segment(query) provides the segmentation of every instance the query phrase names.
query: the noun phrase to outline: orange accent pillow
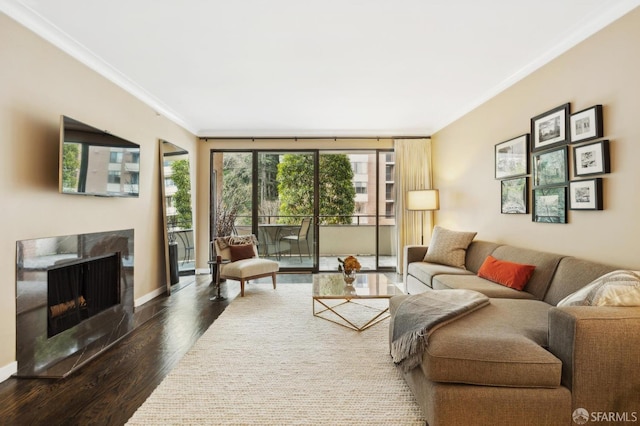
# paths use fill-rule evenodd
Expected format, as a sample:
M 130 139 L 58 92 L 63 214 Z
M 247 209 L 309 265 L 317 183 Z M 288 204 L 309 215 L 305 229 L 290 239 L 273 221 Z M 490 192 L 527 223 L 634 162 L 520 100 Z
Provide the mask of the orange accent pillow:
M 491 256 L 488 256 L 478 271 L 478 276 L 508 287 L 521 290 L 525 287 L 528 281 L 535 270 L 535 266 L 510 262 L 497 259 Z
M 247 259 L 255 257 L 254 249 L 252 244 L 246 244 L 242 245 L 229 245 L 231 261 L 234 262 L 240 260 Z

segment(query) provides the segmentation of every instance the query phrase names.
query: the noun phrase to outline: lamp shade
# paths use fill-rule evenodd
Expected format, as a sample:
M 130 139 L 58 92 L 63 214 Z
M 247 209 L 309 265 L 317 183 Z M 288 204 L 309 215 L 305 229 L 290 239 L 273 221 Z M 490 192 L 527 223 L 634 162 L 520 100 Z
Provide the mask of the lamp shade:
M 439 191 L 436 189 L 431 189 L 427 190 L 413 190 L 407 192 L 407 210 L 417 210 L 422 211 L 439 210 Z

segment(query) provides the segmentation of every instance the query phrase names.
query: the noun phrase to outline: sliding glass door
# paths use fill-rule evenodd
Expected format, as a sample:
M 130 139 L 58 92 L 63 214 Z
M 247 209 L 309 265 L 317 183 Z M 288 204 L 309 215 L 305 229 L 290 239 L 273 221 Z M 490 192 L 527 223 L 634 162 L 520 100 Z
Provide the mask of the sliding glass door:
M 281 271 L 318 271 L 317 240 L 317 194 L 317 151 L 261 151 L 239 152 L 230 151 L 218 152 L 213 151 L 212 155 L 211 226 L 211 239 L 216 236 L 253 234 L 258 237 L 260 256 L 279 261 Z
M 211 235 L 254 233 L 258 237 L 260 255 L 278 261 L 282 271 L 335 271 L 338 266 L 338 257 L 358 255 L 364 270 L 396 270 L 395 235 L 395 191 L 393 179 L 393 152 L 377 150 L 303 150 L 297 151 L 256 150 L 252 151 L 212 151 Z
M 316 179 L 317 151 L 298 151 L 294 152 L 274 151 L 272 152 L 257 152 L 257 190 L 256 197 L 257 229 L 262 255 L 279 261 L 281 270 L 317 270 L 316 236 L 317 212 Z

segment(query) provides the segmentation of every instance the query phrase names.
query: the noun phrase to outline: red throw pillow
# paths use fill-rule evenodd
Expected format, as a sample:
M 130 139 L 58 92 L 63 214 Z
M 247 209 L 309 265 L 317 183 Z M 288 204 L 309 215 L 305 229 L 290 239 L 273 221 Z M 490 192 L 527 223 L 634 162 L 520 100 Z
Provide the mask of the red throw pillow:
M 229 246 L 230 252 L 231 261 L 234 262 L 240 260 L 247 259 L 255 257 L 254 249 L 252 244 L 245 244 L 243 245 L 233 245 Z
M 491 256 L 488 256 L 478 271 L 478 276 L 508 287 L 521 290 L 525 287 L 528 281 L 535 270 L 535 266 L 510 262 L 497 259 Z

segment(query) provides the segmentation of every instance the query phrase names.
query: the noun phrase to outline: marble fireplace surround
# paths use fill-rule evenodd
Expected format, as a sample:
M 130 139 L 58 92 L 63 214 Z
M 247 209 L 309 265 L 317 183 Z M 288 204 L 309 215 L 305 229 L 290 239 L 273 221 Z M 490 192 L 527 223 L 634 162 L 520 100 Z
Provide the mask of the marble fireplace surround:
M 134 263 L 134 229 L 122 230 L 17 241 L 16 297 L 17 377 L 64 378 L 107 349 L 135 328 L 133 291 Z M 113 254 L 119 252 L 122 260 L 120 267 L 120 304 L 113 306 L 50 338 L 47 337 L 47 270 L 61 262 Z

